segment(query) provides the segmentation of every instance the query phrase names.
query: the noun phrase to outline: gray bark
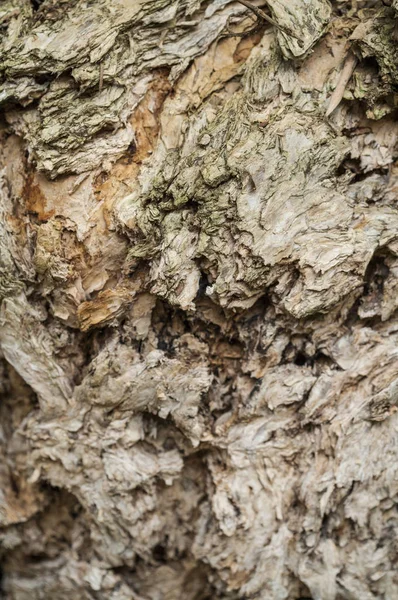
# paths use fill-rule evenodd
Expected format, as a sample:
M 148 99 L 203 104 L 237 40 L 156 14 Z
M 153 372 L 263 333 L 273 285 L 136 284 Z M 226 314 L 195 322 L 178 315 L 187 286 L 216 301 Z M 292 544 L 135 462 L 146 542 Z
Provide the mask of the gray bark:
M 398 505 L 398 250 L 397 169 L 398 1 L 269 0 L 257 3 L 276 24 L 259 19 L 244 5 L 226 0 L 3 0 L 0 4 L 1 43 L 0 322 L 1 389 L 0 422 L 0 553 L 3 597 L 7 600 L 193 600 L 220 599 L 299 600 L 395 600 L 398 596 L 397 547 Z

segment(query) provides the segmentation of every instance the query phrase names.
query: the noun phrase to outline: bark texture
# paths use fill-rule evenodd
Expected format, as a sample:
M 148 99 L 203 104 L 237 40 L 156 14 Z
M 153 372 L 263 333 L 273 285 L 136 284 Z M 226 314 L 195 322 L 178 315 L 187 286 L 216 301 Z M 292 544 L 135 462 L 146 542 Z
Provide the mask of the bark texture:
M 397 207 L 398 1 L 272 0 L 257 3 L 277 23 L 274 27 L 257 17 L 241 3 L 222 0 L 3 0 L 0 4 L 1 141 L 0 220 L 1 375 L 0 436 L 0 555 L 2 567 L 2 597 L 6 600 L 301 600 L 395 600 L 398 596 L 398 212 Z

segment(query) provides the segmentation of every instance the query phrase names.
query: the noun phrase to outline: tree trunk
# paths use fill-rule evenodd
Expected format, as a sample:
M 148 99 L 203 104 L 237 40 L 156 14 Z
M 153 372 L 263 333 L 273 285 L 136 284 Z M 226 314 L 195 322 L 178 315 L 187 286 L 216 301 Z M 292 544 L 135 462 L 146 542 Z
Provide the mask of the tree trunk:
M 398 442 L 398 182 L 396 109 L 398 78 L 397 21 L 398 1 L 288 0 L 256 1 L 262 12 L 229 0 L 3 0 L 0 6 L 2 36 L 0 52 L 2 119 L 1 123 L 0 290 L 1 304 L 0 543 L 4 600 L 298 600 L 395 600 L 398 596 Z

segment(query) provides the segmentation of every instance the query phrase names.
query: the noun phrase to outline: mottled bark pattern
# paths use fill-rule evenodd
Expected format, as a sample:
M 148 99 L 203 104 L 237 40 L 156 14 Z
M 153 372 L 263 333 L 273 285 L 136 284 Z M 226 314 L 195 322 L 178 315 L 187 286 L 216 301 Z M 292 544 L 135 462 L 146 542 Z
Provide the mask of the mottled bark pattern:
M 0 209 L 0 523 L 1 597 L 7 600 L 395 600 L 398 596 L 398 212 L 397 207 L 398 1 L 272 0 L 255 2 L 278 24 L 274 28 L 240 3 L 224 0 L 3 0 L 0 5 L 1 138 Z M 338 106 L 327 116 L 330 97 Z

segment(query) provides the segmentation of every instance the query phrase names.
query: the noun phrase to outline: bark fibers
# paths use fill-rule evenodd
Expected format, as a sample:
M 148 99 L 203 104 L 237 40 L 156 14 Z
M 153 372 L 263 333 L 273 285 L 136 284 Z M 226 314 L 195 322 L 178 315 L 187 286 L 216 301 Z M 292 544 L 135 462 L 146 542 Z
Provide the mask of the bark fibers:
M 0 549 L 3 597 L 7 600 L 193 600 L 220 599 L 299 600 L 395 600 L 398 596 L 397 548 L 398 458 L 398 166 L 397 162 L 398 2 L 304 0 L 256 2 L 276 22 L 274 27 L 239 2 L 224 0 L 4 0 L 0 6 L 1 139 L 0 224 L 1 371 L 0 440 Z

